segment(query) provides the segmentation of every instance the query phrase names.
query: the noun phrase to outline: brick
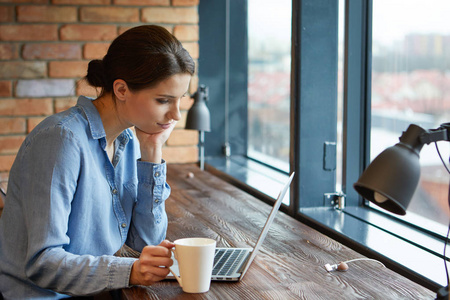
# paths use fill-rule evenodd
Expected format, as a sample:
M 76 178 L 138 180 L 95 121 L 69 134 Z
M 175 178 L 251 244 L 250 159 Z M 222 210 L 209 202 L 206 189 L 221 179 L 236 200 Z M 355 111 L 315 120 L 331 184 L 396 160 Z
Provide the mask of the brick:
M 53 78 L 62 78 L 79 77 L 83 77 L 87 74 L 88 61 L 53 61 L 49 63 L 49 76 Z
M 120 26 L 118 32 L 118 34 L 121 34 L 125 32 L 125 31 L 134 27 L 137 27 L 135 26 Z M 173 29 L 173 26 L 163 25 L 157 24 L 160 26 L 164 28 L 170 32 L 172 33 Z
M 17 18 L 19 22 L 42 22 L 57 23 L 61 22 L 68 23 L 77 21 L 77 7 L 57 6 L 48 5 L 42 6 L 43 5 L 38 6 L 28 5 L 26 6 L 21 6 L 17 7 Z
M 177 129 L 172 132 L 168 140 L 167 141 L 167 145 L 170 146 L 194 146 L 198 144 L 199 133 L 195 130 L 185 130 Z
M 13 61 L 4 61 L 0 63 L 0 78 L 6 79 L 9 78 L 41 78 L 46 76 L 47 68 L 45 62 L 35 62 Z
M 0 0 L 0 3 L 13 3 L 18 4 L 22 3 L 31 4 L 48 4 L 49 1 L 47 0 Z
M 172 5 L 175 6 L 198 6 L 199 4 L 199 0 L 172 0 Z
M 153 23 L 166 23 L 181 24 L 185 23 L 190 24 L 197 24 L 199 19 L 198 12 L 197 8 L 166 7 L 154 7 L 150 8 L 143 8 L 141 18 L 142 22 Z
M 34 24 L 32 25 L 0 25 L 0 40 L 5 41 L 54 41 L 58 39 L 58 29 L 57 25 L 40 25 Z
M 109 41 L 114 39 L 117 35 L 117 29 L 115 25 L 93 25 L 76 24 L 72 25 L 66 25 L 62 26 L 60 30 L 61 40 L 84 41 Z
M 0 171 L 3 172 L 9 172 L 12 166 L 15 159 L 16 155 L 0 155 Z
M 86 59 L 102 59 L 106 54 L 109 47 L 110 43 L 87 43 L 84 45 L 83 52 L 83 58 Z
M 191 79 L 190 85 L 189 88 L 189 93 L 192 95 L 197 91 L 198 87 L 198 80 L 199 80 L 197 75 L 194 75 Z
M 39 123 L 43 121 L 46 117 L 31 117 L 33 118 L 28 118 L 27 127 L 27 133 L 30 133 Z
M 49 115 L 53 113 L 52 103 L 52 99 L 48 98 L 43 98 L 41 99 L 12 99 L 0 100 L 0 115 L 5 116 L 28 116 Z
M 72 97 L 68 98 L 59 98 L 55 100 L 55 113 L 58 113 L 66 110 L 76 105 L 77 101 L 77 98 L 75 97 Z
M 188 97 L 183 97 L 181 100 L 180 106 L 180 110 L 188 110 L 192 105 L 194 101 L 192 98 Z
M 24 118 L 0 118 L 0 134 L 12 134 L 25 133 L 26 127 L 26 119 Z
M 89 85 L 85 79 L 80 79 L 82 80 L 77 81 L 76 88 L 76 95 L 79 96 L 81 95 L 94 98 L 97 98 L 100 93 L 101 89 L 99 88 L 95 88 Z
M 8 181 L 9 175 L 8 173 L 4 172 L 0 172 L 0 182 L 3 182 Z
M 175 129 L 183 129 L 185 128 L 187 113 L 187 111 L 180 110 L 181 116 L 180 120 L 175 124 Z
M 15 91 L 15 96 L 18 97 L 65 97 L 74 95 L 74 79 L 41 79 L 39 80 L 19 80 L 16 86 Z
M 118 30 L 118 34 L 120 35 L 121 34 L 129 29 L 133 28 L 134 27 L 136 26 L 120 26 Z
M 163 159 L 168 163 L 194 163 L 199 161 L 199 154 L 198 147 L 196 146 L 184 146 L 180 147 L 164 147 L 163 150 Z
M 79 5 L 77 4 L 84 5 L 104 5 L 111 4 L 111 0 L 52 0 L 52 4 L 66 4 Z
M 18 49 L 17 45 L 8 43 L 10 44 L 0 44 L 0 60 L 10 60 L 18 58 Z
M 25 134 L 20 136 L 0 136 L 0 154 L 13 154 L 17 153 L 19 149 L 25 138 Z
M 170 4 L 170 0 L 113 0 L 113 4 L 120 5 L 129 5 L 148 6 L 169 6 Z
M 11 97 L 12 95 L 12 82 L 10 81 L 0 81 L 0 97 Z
M 179 40 L 183 42 L 190 41 L 195 41 L 195 42 L 199 40 L 199 26 L 197 25 L 178 25 L 174 27 L 174 31 L 173 33 L 175 37 Z
M 185 42 L 183 43 L 182 43 L 184 48 L 187 50 L 193 59 L 198 59 L 199 57 L 199 46 L 197 42 Z
M 71 44 L 57 43 L 59 44 L 51 43 L 34 43 L 32 44 L 24 44 L 22 51 L 22 57 L 27 60 L 36 59 L 81 59 L 81 46 L 78 44 Z
M 82 22 L 92 22 L 96 23 L 113 22 L 121 22 L 128 23 L 139 22 L 139 8 L 109 7 L 82 7 L 80 11 L 80 18 Z
M 187 111 L 181 111 L 181 118 L 177 123 L 175 126 L 175 129 L 183 129 L 185 128 L 187 113 Z
M 0 6 L 0 22 L 4 23 L 9 22 L 13 22 L 14 20 L 14 7 L 12 6 Z

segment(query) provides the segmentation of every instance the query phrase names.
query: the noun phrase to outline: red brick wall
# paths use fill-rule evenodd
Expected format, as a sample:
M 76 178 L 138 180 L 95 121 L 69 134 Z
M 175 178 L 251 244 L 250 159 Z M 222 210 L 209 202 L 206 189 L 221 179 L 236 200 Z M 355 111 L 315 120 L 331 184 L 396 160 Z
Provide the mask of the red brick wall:
M 6 178 L 19 147 L 27 134 L 45 117 L 68 108 L 76 103 L 78 95 L 96 96 L 96 91 L 80 80 L 85 75 L 88 62 L 93 59 L 102 58 L 105 54 L 109 43 L 119 34 L 131 27 L 146 24 L 158 24 L 164 26 L 180 40 L 194 59 L 198 60 L 198 40 L 199 32 L 197 7 L 200 0 L 9 0 L 0 2 L 0 180 Z M 194 131 L 184 130 L 186 111 L 192 103 L 192 99 L 186 99 L 182 104 L 183 117 L 165 146 L 164 157 L 169 163 L 179 163 L 196 162 L 198 157 L 198 134 Z M 196 77 L 192 80 L 190 90 L 192 94 L 196 90 L 198 81 Z

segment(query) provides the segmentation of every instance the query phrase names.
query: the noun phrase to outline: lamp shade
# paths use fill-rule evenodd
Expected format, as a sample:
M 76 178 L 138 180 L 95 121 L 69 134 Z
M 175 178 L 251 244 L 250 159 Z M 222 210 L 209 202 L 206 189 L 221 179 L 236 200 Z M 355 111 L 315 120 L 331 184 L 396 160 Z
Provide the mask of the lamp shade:
M 197 92 L 194 95 L 194 103 L 188 112 L 186 122 L 185 128 L 188 129 L 196 129 L 194 130 L 209 132 L 210 130 L 210 113 L 206 104 L 208 97 L 208 89 L 205 85 L 200 85 Z
M 401 215 L 405 215 L 406 211 L 418 184 L 420 176 L 420 151 L 423 146 L 418 136 L 426 131 L 417 125 L 410 125 L 400 138 L 400 142 L 393 146 L 388 148 L 375 158 L 363 173 L 359 179 L 354 185 L 355 190 L 364 198 L 391 212 Z

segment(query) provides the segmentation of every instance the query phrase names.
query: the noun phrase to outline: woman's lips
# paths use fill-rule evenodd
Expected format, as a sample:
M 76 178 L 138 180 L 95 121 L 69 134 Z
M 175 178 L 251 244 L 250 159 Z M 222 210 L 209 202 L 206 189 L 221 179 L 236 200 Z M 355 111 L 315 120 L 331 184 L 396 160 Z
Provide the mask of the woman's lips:
M 173 123 L 169 123 L 163 124 L 158 123 L 159 126 L 164 129 L 169 129 L 172 124 Z

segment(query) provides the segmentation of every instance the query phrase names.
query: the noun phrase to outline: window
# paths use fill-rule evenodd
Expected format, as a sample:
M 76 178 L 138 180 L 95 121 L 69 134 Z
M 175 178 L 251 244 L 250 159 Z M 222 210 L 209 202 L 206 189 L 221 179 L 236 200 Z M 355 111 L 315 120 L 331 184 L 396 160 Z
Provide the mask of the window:
M 248 0 L 248 7 L 248 140 L 248 156 L 258 161 L 263 162 L 275 168 L 288 172 L 289 168 L 290 114 L 290 90 L 291 48 L 291 0 L 274 1 L 268 0 Z
M 408 32 L 403 29 L 415 27 L 403 27 L 404 24 L 411 24 L 408 18 L 412 17 L 415 23 L 424 22 L 433 23 L 440 13 L 428 13 L 436 8 L 438 12 L 442 7 L 435 1 L 431 4 L 434 9 L 420 9 L 419 2 L 413 1 L 406 10 L 403 1 L 380 1 L 345 1 L 345 48 L 344 71 L 343 159 L 343 174 L 342 187 L 347 196 L 346 201 L 349 205 L 345 208 L 344 214 L 355 218 L 347 222 L 361 228 L 356 232 L 346 228 L 342 223 L 335 228 L 349 238 L 390 259 L 400 273 L 404 267 L 413 270 L 406 275 L 434 290 L 447 283 L 442 252 L 444 247 L 443 226 L 437 226 L 428 220 L 424 222 L 413 214 L 408 213 L 402 220 L 396 215 L 394 219 L 384 211 L 380 213 L 371 205 L 367 208 L 365 201 L 358 196 L 352 186 L 364 169 L 377 153 L 396 143 L 403 130 L 415 120 L 420 120 L 419 114 L 402 124 L 397 123 L 401 128 L 394 129 L 395 122 L 380 123 L 379 110 L 380 97 L 379 90 L 395 84 L 396 80 L 379 81 L 380 69 L 385 68 L 383 72 L 393 75 L 401 70 L 397 67 L 405 67 L 404 57 L 393 55 L 402 49 L 398 44 L 389 49 L 380 47 L 380 42 L 399 29 L 403 36 Z M 397 132 L 392 140 L 388 141 L 378 135 L 380 127 Z M 413 69 L 405 69 L 401 73 L 406 74 Z M 420 15 L 414 15 L 415 8 L 420 11 Z M 391 13 L 389 17 L 382 14 Z M 405 88 L 398 94 L 406 92 Z M 406 219 L 410 223 L 403 223 Z M 371 255 L 378 255 L 372 251 Z M 442 64 L 445 60 L 439 59 Z M 436 127 L 425 127 L 429 129 Z
M 445 0 L 419 1 L 409 1 L 407 11 L 403 0 L 378 0 L 373 2 L 372 50 L 371 143 L 370 154 L 371 160 L 386 148 L 398 142 L 398 138 L 411 122 L 425 129 L 433 129 L 449 120 L 450 98 L 450 30 L 447 19 L 450 12 L 450 2 Z M 423 148 L 420 154 L 421 170 L 421 179 L 417 190 L 409 206 L 405 219 L 445 236 L 450 216 L 448 204 L 448 174 L 442 164 L 435 147 L 431 144 Z M 439 149 L 446 162 L 449 156 L 449 142 L 438 142 Z
M 282 208 L 285 212 L 366 255 L 386 261 L 404 275 L 434 290 L 446 283 L 442 257 L 444 243 L 442 238 L 411 224 L 420 225 L 415 217 L 405 223 L 365 204 L 352 187 L 376 151 L 371 146 L 383 148 L 377 136 L 379 111 L 378 76 L 382 73 L 399 73 L 399 57 L 378 47 L 377 10 L 382 8 L 382 1 L 316 0 L 292 0 L 290 59 L 286 57 L 288 50 L 280 45 L 279 52 L 260 52 L 262 47 L 254 38 L 252 13 L 263 8 L 263 1 L 224 0 L 220 1 L 199 1 L 200 41 L 199 82 L 209 87 L 212 131 L 206 134 L 205 147 L 206 161 L 211 171 L 216 171 L 231 182 L 268 201 L 276 196 L 290 170 L 297 171 L 291 189 L 291 198 Z M 259 91 L 252 90 L 258 83 L 257 76 L 266 76 L 264 83 L 276 83 L 271 76 L 275 73 L 274 60 L 276 68 L 289 76 L 289 127 L 277 128 L 278 135 L 273 134 L 273 126 L 283 126 L 284 122 L 271 123 L 269 117 L 260 118 L 267 110 L 286 113 L 287 108 L 281 104 L 271 107 L 254 97 Z M 344 210 L 334 209 L 336 196 L 341 189 L 346 196 Z M 395 140 L 406 128 L 382 127 L 395 133 Z M 267 1 L 278 5 L 271 12 L 278 12 L 287 1 Z M 259 23 L 256 35 L 264 33 L 269 41 L 270 33 L 263 30 Z M 289 169 L 276 162 L 273 157 L 289 163 Z M 442 145 L 442 155 L 447 156 L 448 146 Z M 425 83 L 421 88 L 429 93 L 431 87 Z M 391 65 L 380 62 L 380 58 L 388 58 Z M 278 90 L 286 97 L 286 85 Z M 448 71 L 442 71 L 441 75 L 448 78 Z M 257 118 L 269 122 L 263 126 Z M 405 12 L 397 13 L 397 17 L 405 16 Z M 289 133 L 289 141 L 285 141 L 285 133 Z M 262 99 L 271 99 L 264 92 Z M 287 159 L 285 148 L 288 144 L 289 150 Z M 270 144 L 275 139 L 277 148 Z M 437 127 L 429 124 L 426 129 Z M 271 58 L 263 61 L 262 56 Z M 290 64 L 290 68 L 281 67 Z M 429 8 L 420 11 L 428 12 Z

